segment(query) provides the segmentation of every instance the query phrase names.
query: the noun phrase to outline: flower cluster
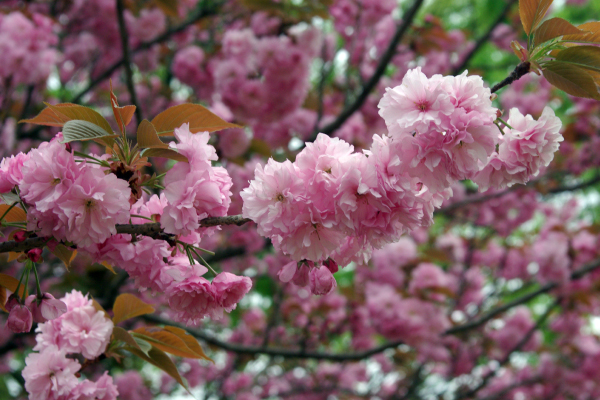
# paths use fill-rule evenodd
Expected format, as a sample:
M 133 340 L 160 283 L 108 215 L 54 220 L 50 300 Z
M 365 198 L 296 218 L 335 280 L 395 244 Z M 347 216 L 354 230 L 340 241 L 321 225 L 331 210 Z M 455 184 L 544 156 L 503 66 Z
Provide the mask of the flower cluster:
M 52 47 L 58 43 L 58 37 L 53 31 L 53 23 L 51 19 L 39 14 L 32 14 L 32 21 L 20 12 L 13 12 L 9 14 L 0 14 L 0 52 L 2 56 L 0 63 L 0 78 L 4 81 L 11 80 L 12 84 L 37 84 L 44 81 L 50 73 L 52 65 L 58 60 L 58 51 Z
M 63 135 L 59 135 L 50 142 L 43 143 L 36 149 L 31 150 L 22 166 L 22 179 L 18 184 L 22 199 L 31 207 L 28 213 L 28 230 L 37 232 L 44 236 L 51 236 L 58 240 L 70 241 L 81 246 L 87 246 L 104 241 L 116 232 L 115 224 L 126 223 L 129 218 L 129 198 L 131 191 L 127 182 L 119 179 L 113 174 L 108 174 L 99 166 L 83 162 L 78 163 L 72 153 L 66 150 L 65 145 L 59 142 Z
M 14 189 L 28 207 L 27 228 L 38 235 L 77 245 L 78 251 L 91 256 L 93 260 L 121 267 L 133 278 L 138 289 L 165 294 L 176 318 L 189 323 L 196 323 L 206 316 L 221 317 L 224 311 L 231 312 L 252 286 L 251 279 L 227 273 L 218 274 L 212 283 L 202 276 L 209 270 L 203 266 L 192 264 L 190 254 L 182 254 L 185 246 L 199 246 L 202 237 L 212 234 L 220 228 L 200 228 L 202 218 L 225 216 L 229 210 L 232 181 L 225 168 L 211 165 L 217 158 L 215 147 L 208 145 L 209 132 L 192 134 L 187 123 L 174 130 L 177 141 L 170 144 L 172 150 L 186 157 L 189 162 L 179 162 L 164 175 L 165 190 L 160 196 L 154 195 L 148 199 L 141 197 L 130 206 L 131 189 L 127 180 L 121 179 L 102 163 L 89 162 L 74 155 L 61 141 L 61 134 L 27 153 L 4 159 L 0 165 L 0 190 L 5 193 Z M 173 235 L 178 244 L 145 236 L 137 237 L 127 234 L 117 234 L 116 225 L 125 223 L 144 224 L 149 220 L 160 222 L 165 232 Z M 11 326 L 15 331 L 29 331 L 32 321 L 30 306 L 18 304 L 12 313 Z
M 559 143 L 564 140 L 560 132 L 562 124 L 559 118 L 555 116 L 554 111 L 549 107 L 545 107 L 541 116 L 537 122 L 529 115 L 523 116 L 518 109 L 514 108 L 510 110 L 509 118 L 506 123 L 510 126 L 504 129 L 504 135 L 500 140 L 498 152 L 490 156 L 484 169 L 473 178 L 482 191 L 488 188 L 503 188 L 518 183 L 525 184 L 531 176 L 537 176 L 541 168 L 549 165 L 559 147 Z
M 35 352 L 30 354 L 25 360 L 26 365 L 23 371 L 23 376 L 25 380 L 25 387 L 31 398 L 42 399 L 63 399 L 83 400 L 87 399 L 110 400 L 116 400 L 118 393 L 112 379 L 106 372 L 95 382 L 86 379 L 81 381 L 77 378 L 82 365 L 71 355 L 80 354 L 87 359 L 92 360 L 103 354 L 110 340 L 113 328 L 113 322 L 106 317 L 103 311 L 96 310 L 89 299 L 80 292 L 74 290 L 61 299 L 66 305 L 67 311 L 57 318 L 39 325 L 37 329 Z
M 402 81 L 402 85 L 387 90 L 379 104 L 380 114 L 384 119 L 393 142 L 394 152 L 400 156 L 398 170 L 418 178 L 433 191 L 437 192 L 450 187 L 455 180 L 472 179 L 494 150 L 498 140 L 497 129 L 494 125 L 498 110 L 492 106 L 490 89 L 483 87 L 483 80 L 477 76 L 467 76 L 466 72 L 459 76 L 447 76 L 435 75 L 428 79 L 418 68 L 407 72 Z
M 256 165 L 255 178 L 241 194 L 244 201 L 243 214 L 257 223 L 260 234 L 271 238 L 274 245 L 296 261 L 307 260 L 319 263 L 330 258 L 343 266 L 352 261 L 367 261 L 373 247 L 378 247 L 398 239 L 402 233 L 431 221 L 432 204 L 433 198 L 417 187 L 418 181 L 404 174 L 398 175 L 390 174 L 385 152 L 389 149 L 385 138 L 378 138 L 371 152 L 365 153 L 353 153 L 353 146 L 339 139 L 320 134 L 314 143 L 309 143 L 293 162 L 287 161 L 280 163 L 270 159 L 265 166 Z
M 184 124 L 173 132 L 180 143 L 171 143 L 171 147 L 188 158 L 188 163 L 178 163 L 166 174 L 164 179 L 166 199 L 168 203 L 161 218 L 161 224 L 167 233 L 188 235 L 198 230 L 200 220 L 210 216 L 214 217 L 227 215 L 230 203 L 232 181 L 224 167 L 213 167 L 210 162 L 217 159 L 216 151 L 213 146 L 208 145 L 209 136 L 208 132 L 193 134 L 189 131 L 189 124 Z

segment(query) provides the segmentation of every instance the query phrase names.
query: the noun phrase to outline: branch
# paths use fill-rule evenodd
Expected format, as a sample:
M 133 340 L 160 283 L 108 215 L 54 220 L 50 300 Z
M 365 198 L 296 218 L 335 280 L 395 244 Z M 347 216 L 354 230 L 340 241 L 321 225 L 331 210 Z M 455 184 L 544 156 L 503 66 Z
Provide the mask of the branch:
M 515 352 L 519 351 L 531 338 L 535 332 L 543 325 L 550 315 L 552 311 L 559 303 L 561 299 L 557 299 L 547 308 L 543 315 L 539 317 L 536 323 L 514 347 L 500 360 L 497 368 L 491 370 L 483 377 L 481 382 L 475 387 L 455 397 L 455 400 L 459 400 L 473 396 L 487 385 L 488 381 L 496 375 L 500 368 L 506 364 L 510 359 L 511 355 Z
M 491 89 L 491 93 L 494 93 L 505 86 L 509 85 L 515 81 L 519 79 L 525 75 L 530 72 L 531 63 L 527 61 L 528 62 L 522 62 L 517 65 L 507 78 L 495 85 Z
M 444 332 L 444 335 L 456 334 L 465 332 L 477 328 L 481 326 L 490 320 L 514 307 L 525 303 L 533 299 L 542 294 L 549 292 L 557 287 L 561 284 L 555 282 L 551 282 L 542 286 L 536 290 L 507 303 L 492 310 L 483 316 L 475 320 L 449 329 Z M 571 280 L 577 280 L 600 267 L 600 258 L 571 273 Z
M 515 185 L 503 191 L 475 196 L 450 204 L 449 206 L 443 207 L 434 212 L 437 213 L 448 215 L 457 210 L 466 206 L 482 202 L 501 197 L 516 190 L 529 187 L 533 187 L 548 177 L 547 175 L 545 176 L 531 181 L 525 185 Z M 600 173 L 599 175 L 587 181 L 572 185 L 559 186 L 559 187 L 548 189 L 546 193 L 549 194 L 555 194 L 584 189 L 595 184 L 600 183 Z
M 215 15 L 222 2 L 215 2 L 210 1 L 206 2 L 202 2 L 202 6 L 183 23 L 169 30 L 150 41 L 141 43 L 141 44 L 130 52 L 131 56 L 139 52 L 150 49 L 154 45 L 161 43 L 167 40 L 173 35 L 183 31 L 203 18 Z M 80 102 L 81 98 L 101 82 L 107 79 L 120 67 L 125 63 L 124 58 L 121 58 L 89 83 L 87 87 L 77 94 L 71 101 L 72 103 L 76 103 Z M 211 4 L 209 8 L 206 3 Z
M 219 340 L 213 336 L 209 335 L 198 329 L 189 328 L 180 324 L 175 324 L 163 318 L 152 315 L 146 315 L 142 317 L 146 321 L 158 324 L 175 326 L 185 330 L 193 336 L 202 340 L 211 345 L 221 348 L 221 349 L 239 354 L 256 355 L 262 354 L 272 356 L 280 356 L 289 358 L 306 359 L 326 360 L 339 362 L 344 361 L 359 361 L 380 353 L 388 349 L 394 348 L 404 343 L 400 341 L 387 343 L 366 351 L 347 354 L 342 354 L 319 352 L 305 352 L 294 350 L 270 348 L 268 347 L 248 347 Z
M 159 223 L 150 223 L 146 224 L 128 224 L 116 225 L 116 230 L 117 234 L 132 234 L 152 237 L 158 239 L 169 240 L 173 236 L 164 232 Z M 21 252 L 36 248 L 41 248 L 45 246 L 48 241 L 52 239 L 48 237 L 36 237 L 27 239 L 21 242 L 11 241 L 0 243 L 0 253 L 11 252 Z M 240 226 L 251 221 L 250 219 L 244 218 L 240 215 L 232 215 L 234 216 L 214 217 L 209 217 L 200 221 L 200 227 L 210 227 L 222 225 L 235 225 Z
M 509 0 L 503 10 L 494 22 L 484 34 L 477 40 L 475 46 L 471 50 L 463 59 L 461 64 L 453 69 L 451 75 L 457 75 L 461 73 L 466 67 L 471 59 L 477 52 L 488 40 L 495 29 L 504 19 L 514 4 L 518 0 Z
M 404 35 L 412 23 L 412 22 L 424 0 L 416 0 L 404 17 L 402 22 L 398 27 L 385 52 L 381 58 L 374 73 L 362 88 L 361 92 L 354 101 L 354 102 L 347 107 L 342 112 L 333 122 L 326 126 L 320 132 L 329 135 L 341 127 L 349 117 L 361 107 L 368 97 L 372 90 L 376 87 L 386 70 L 388 65 L 396 53 L 396 48 Z M 313 133 L 313 139 L 317 137 L 318 132 Z
M 116 0 L 116 10 L 118 23 L 119 27 L 122 50 L 122 58 L 125 71 L 126 84 L 130 95 L 130 103 L 135 106 L 135 113 L 138 125 L 143 119 L 141 110 L 138 103 L 133 80 L 133 72 L 131 67 L 131 63 L 129 45 L 129 41 L 127 29 L 124 18 L 124 7 L 123 0 Z

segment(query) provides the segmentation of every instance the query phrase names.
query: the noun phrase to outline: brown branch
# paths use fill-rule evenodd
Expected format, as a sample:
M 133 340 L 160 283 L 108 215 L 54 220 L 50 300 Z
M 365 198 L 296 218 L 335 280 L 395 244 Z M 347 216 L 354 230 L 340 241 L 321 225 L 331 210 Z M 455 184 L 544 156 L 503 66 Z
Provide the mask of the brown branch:
M 122 59 L 125 72 L 126 84 L 130 97 L 130 103 L 135 106 L 135 113 L 138 125 L 143 120 L 142 113 L 138 103 L 133 80 L 133 72 L 131 66 L 131 62 L 129 44 L 129 38 L 126 25 L 125 25 L 123 0 L 116 0 L 116 10 L 122 49 Z
M 516 66 L 514 70 L 510 74 L 509 76 L 491 88 L 491 93 L 495 93 L 495 92 L 519 79 L 525 75 L 530 72 L 531 63 L 527 61 L 528 62 L 522 62 Z
M 373 89 L 375 88 L 384 74 L 389 64 L 396 53 L 396 49 L 404 35 L 412 23 L 415 16 L 423 3 L 423 0 L 416 0 L 403 18 L 402 22 L 398 27 L 385 52 L 382 56 L 375 71 L 371 77 L 362 88 L 361 92 L 354 101 L 346 108 L 342 112 L 333 122 L 326 126 L 320 132 L 329 135 L 341 127 L 351 115 L 355 113 L 364 103 Z M 314 132 L 312 140 L 314 140 L 319 132 Z
M 508 0 L 508 1 L 504 8 L 497 18 L 492 24 L 486 32 L 476 41 L 475 46 L 471 50 L 463 59 L 460 65 L 454 68 L 451 74 L 456 75 L 460 74 L 467 66 L 471 59 L 484 44 L 488 41 L 496 27 L 503 21 L 510 10 L 517 0 Z
M 524 336 L 499 362 L 498 367 L 489 371 L 484 376 L 479 384 L 473 388 L 462 393 L 455 397 L 455 400 L 459 400 L 473 396 L 486 386 L 490 379 L 494 377 L 498 373 L 499 369 L 509 361 L 512 354 L 520 350 L 531 338 L 535 332 L 543 325 L 550 315 L 553 309 L 560 303 L 560 299 L 557 299 L 547 308 L 543 315 L 539 317 L 536 323 Z
M 394 348 L 402 344 L 402 341 L 392 342 L 384 344 L 366 351 L 347 354 L 341 354 L 321 352 L 304 352 L 296 350 L 281 349 L 266 347 L 248 347 L 220 340 L 198 329 L 190 328 L 180 324 L 177 324 L 163 318 L 153 315 L 146 315 L 142 317 L 146 321 L 158 324 L 175 326 L 184 329 L 192 335 L 206 342 L 207 344 L 212 345 L 227 351 L 233 352 L 238 354 L 280 356 L 290 358 L 323 360 L 336 361 L 359 361 L 380 353 L 388 349 Z
M 554 282 L 550 282 L 533 291 L 494 309 L 477 319 L 449 329 L 444 332 L 444 335 L 457 334 L 478 328 L 497 316 L 519 305 L 526 303 L 540 295 L 551 291 L 559 286 L 561 284 Z M 600 268 L 600 258 L 571 273 L 571 280 L 577 280 L 599 268 Z
M 201 7 L 185 21 L 179 25 L 169 30 L 150 41 L 141 43 L 141 44 L 130 52 L 131 56 L 139 52 L 150 49 L 154 45 L 161 43 L 167 40 L 172 36 L 183 31 L 203 18 L 215 15 L 222 2 L 203 1 Z M 77 94 L 71 101 L 73 103 L 79 103 L 83 96 L 93 89 L 96 86 L 108 78 L 119 68 L 125 63 L 125 59 L 121 58 L 90 82 L 87 87 Z
M 172 235 L 166 234 L 161 227 L 159 223 L 150 223 L 146 224 L 126 224 L 116 225 L 116 230 L 118 234 L 130 234 L 147 236 L 159 239 L 168 240 L 173 239 Z M 11 241 L 0 243 L 0 253 L 13 252 L 21 252 L 36 248 L 41 248 L 45 246 L 48 241 L 52 239 L 47 237 L 36 237 L 27 239 L 21 242 Z M 244 218 L 240 215 L 232 215 L 234 216 L 214 217 L 209 217 L 200 221 L 200 227 L 210 227 L 222 225 L 235 225 L 240 226 L 251 221 L 250 219 Z
M 525 185 L 517 184 L 503 191 L 496 192 L 489 194 L 482 194 L 477 196 L 473 196 L 464 200 L 453 203 L 445 207 L 443 207 L 435 211 L 435 213 L 449 215 L 456 210 L 464 207 L 470 205 L 483 202 L 504 196 L 516 190 L 529 187 L 533 187 L 548 177 L 549 176 L 544 176 L 531 181 Z M 581 190 L 594 185 L 600 182 L 600 173 L 599 175 L 587 181 L 571 185 L 566 185 L 553 188 L 547 190 L 546 194 L 556 194 L 571 191 Z

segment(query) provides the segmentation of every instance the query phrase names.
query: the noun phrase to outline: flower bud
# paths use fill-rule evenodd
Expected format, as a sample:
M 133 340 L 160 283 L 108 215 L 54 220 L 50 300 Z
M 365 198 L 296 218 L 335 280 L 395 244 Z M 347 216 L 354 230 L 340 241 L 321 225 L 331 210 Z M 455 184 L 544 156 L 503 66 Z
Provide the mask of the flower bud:
M 32 249 L 27 252 L 27 257 L 32 261 L 37 263 L 41 261 L 42 259 L 41 255 L 42 253 L 42 249 L 38 248 L 34 248 L 36 249 Z
M 313 268 L 310 272 L 309 276 L 310 282 L 310 289 L 313 294 L 320 295 L 325 295 L 331 292 L 337 285 L 336 281 L 331 272 L 326 266 L 322 266 L 318 268 Z
M 14 293 L 10 295 L 5 305 L 5 310 L 6 308 L 7 312 L 10 312 L 15 306 L 20 304 L 20 297 L 16 294 Z
M 338 264 L 333 259 L 329 258 L 328 259 L 324 261 L 323 265 L 327 267 L 331 272 L 333 274 L 337 272 L 338 272 L 339 268 Z
M 30 308 L 35 322 L 42 323 L 52 320 L 62 315 L 67 311 L 67 307 L 65 303 L 54 298 L 54 296 L 48 293 L 44 293 L 40 299 L 35 295 L 30 295 L 26 300 L 25 305 Z
M 303 287 L 307 286 L 309 283 L 309 265 L 302 261 L 297 269 L 292 281 L 295 285 Z
M 13 240 L 16 242 L 21 242 L 28 238 L 27 232 L 23 231 L 17 231 L 13 236 Z
M 33 320 L 32 313 L 27 306 L 18 304 L 12 308 L 10 312 L 8 317 L 7 326 L 12 332 L 17 333 L 22 333 L 29 332 L 32 326 Z

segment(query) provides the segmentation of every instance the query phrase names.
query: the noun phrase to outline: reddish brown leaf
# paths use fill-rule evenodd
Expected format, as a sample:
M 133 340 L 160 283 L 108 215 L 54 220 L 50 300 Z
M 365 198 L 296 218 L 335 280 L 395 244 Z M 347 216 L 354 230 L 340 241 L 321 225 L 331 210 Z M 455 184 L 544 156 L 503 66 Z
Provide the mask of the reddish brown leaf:
M 118 296 L 113 306 L 113 314 L 114 312 L 113 322 L 116 324 L 123 321 L 139 316 L 152 313 L 155 311 L 153 307 L 139 299 L 134 295 L 125 293 Z
M 187 103 L 171 107 L 157 115 L 152 122 L 159 136 L 172 136 L 174 129 L 178 128 L 185 123 L 189 123 L 189 128 L 192 133 L 207 131 L 212 132 L 228 128 L 239 128 L 240 126 L 235 124 L 229 123 L 225 121 L 201 105 L 195 104 Z
M 526 34 L 529 35 L 540 23 L 543 19 L 553 1 L 554 0 L 519 0 L 519 11 L 522 24 Z
M 540 25 L 534 32 L 534 47 L 536 47 L 542 43 L 566 35 L 583 33 L 581 30 L 562 18 L 551 18 Z
M 162 148 L 166 149 L 170 147 L 165 143 L 161 141 L 152 123 L 148 120 L 144 120 L 138 125 L 137 136 L 137 142 L 140 148 Z

